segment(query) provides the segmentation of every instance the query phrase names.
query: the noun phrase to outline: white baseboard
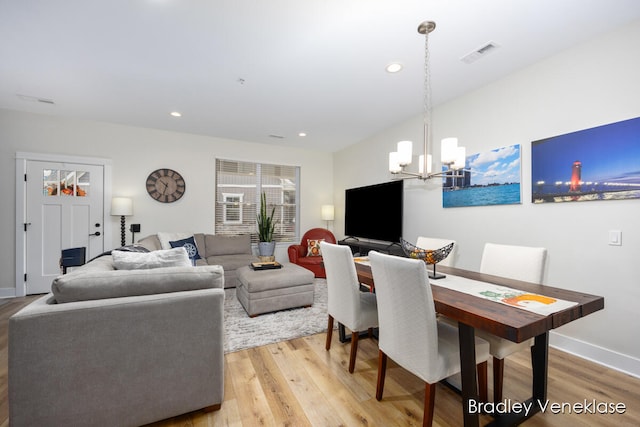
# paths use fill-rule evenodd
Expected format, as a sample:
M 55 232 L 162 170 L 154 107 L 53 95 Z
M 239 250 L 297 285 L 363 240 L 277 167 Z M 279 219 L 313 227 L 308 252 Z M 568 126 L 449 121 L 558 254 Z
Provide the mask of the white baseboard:
M 629 356 L 573 338 L 552 331 L 549 335 L 549 340 L 550 346 L 569 353 L 594 362 L 624 373 L 640 378 L 640 359 Z
M 0 298 L 12 298 L 16 296 L 16 292 L 15 288 L 0 288 Z

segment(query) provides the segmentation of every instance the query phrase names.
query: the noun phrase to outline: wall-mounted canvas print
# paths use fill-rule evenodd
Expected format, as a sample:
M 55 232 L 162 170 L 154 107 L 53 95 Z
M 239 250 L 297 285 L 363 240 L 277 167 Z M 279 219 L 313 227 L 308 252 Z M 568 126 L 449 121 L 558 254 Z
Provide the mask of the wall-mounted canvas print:
M 447 177 L 443 178 L 443 208 L 458 207 L 496 205 L 521 203 L 521 163 L 520 144 L 474 154 L 466 157 L 465 168 L 460 177 L 455 178 Z
M 579 131 L 532 142 L 532 203 L 627 199 L 640 197 L 640 117 L 628 120 Z

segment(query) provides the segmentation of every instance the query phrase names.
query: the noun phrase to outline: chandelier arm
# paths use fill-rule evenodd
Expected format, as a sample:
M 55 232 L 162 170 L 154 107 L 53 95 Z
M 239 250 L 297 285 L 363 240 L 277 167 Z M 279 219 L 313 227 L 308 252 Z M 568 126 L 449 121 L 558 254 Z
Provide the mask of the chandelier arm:
M 461 171 L 449 170 L 439 172 L 435 172 L 424 174 L 417 173 L 403 170 L 399 172 L 393 173 L 393 175 L 400 175 L 397 179 L 420 179 L 424 181 L 434 178 L 464 178 L 464 174 Z M 468 170 L 461 170 L 466 171 Z

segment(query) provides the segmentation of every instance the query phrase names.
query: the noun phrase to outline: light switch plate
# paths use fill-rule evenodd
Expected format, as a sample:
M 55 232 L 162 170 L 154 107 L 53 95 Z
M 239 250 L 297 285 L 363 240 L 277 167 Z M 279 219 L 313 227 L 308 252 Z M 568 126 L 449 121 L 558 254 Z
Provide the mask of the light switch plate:
M 609 237 L 608 244 L 611 245 L 616 246 L 620 246 L 622 245 L 621 238 L 621 231 L 619 230 L 610 230 L 609 233 Z

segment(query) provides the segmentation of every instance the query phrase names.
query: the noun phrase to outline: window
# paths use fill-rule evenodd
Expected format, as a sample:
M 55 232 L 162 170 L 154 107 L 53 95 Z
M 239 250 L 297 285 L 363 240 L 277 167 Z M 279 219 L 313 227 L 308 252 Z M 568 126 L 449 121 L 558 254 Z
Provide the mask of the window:
M 244 194 L 227 193 L 223 193 L 223 220 L 224 224 L 243 224 L 243 202 Z
M 265 192 L 269 212 L 275 207 L 274 221 L 276 225 L 273 239 L 277 242 L 293 242 L 298 240 L 299 184 L 300 168 L 295 166 L 274 165 L 221 159 L 216 159 L 216 184 L 215 229 L 216 234 L 251 234 L 253 243 L 258 242 L 256 220 L 256 213 L 259 208 L 261 193 Z
M 90 182 L 90 173 L 85 171 L 48 169 L 43 169 L 43 195 L 50 196 L 67 196 L 84 197 L 88 194 Z

